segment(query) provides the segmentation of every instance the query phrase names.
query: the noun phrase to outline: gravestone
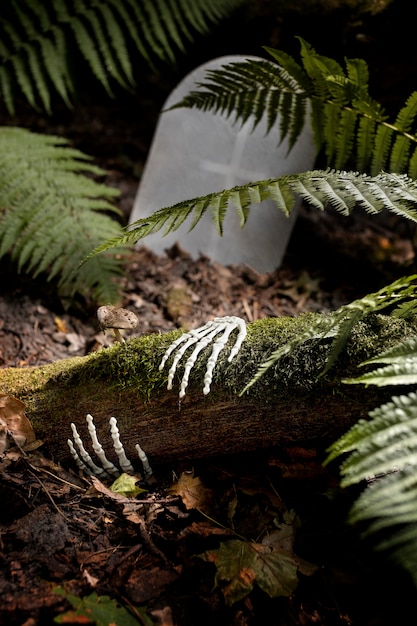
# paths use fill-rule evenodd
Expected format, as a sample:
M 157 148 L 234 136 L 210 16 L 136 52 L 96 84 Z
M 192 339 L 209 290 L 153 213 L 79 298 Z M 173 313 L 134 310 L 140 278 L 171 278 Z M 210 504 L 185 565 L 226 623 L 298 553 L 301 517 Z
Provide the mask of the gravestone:
M 216 69 L 227 63 L 253 59 L 258 57 L 225 56 L 213 60 L 200 66 L 189 74 L 173 91 L 165 102 L 139 186 L 130 220 L 131 222 L 148 216 L 158 209 L 172 205 L 178 202 L 247 183 L 313 169 L 315 150 L 311 128 L 308 122 L 297 142 L 288 154 L 288 141 L 280 143 L 278 118 L 276 129 L 267 134 L 265 119 L 252 132 L 253 122 L 249 119 L 244 125 L 220 114 L 185 108 L 166 110 L 198 87 L 196 83 L 204 81 L 207 69 Z M 195 258 L 202 254 L 224 265 L 248 264 L 260 273 L 272 271 L 280 266 L 296 217 L 297 209 L 288 219 L 271 200 L 267 200 L 258 205 L 252 205 L 247 223 L 241 229 L 235 209 L 230 205 L 225 217 L 223 237 L 218 235 L 208 211 L 192 231 L 188 232 L 192 220 L 187 221 L 176 231 L 165 236 L 162 231 L 149 236 L 137 245 L 145 245 L 157 254 L 162 254 L 176 242 Z

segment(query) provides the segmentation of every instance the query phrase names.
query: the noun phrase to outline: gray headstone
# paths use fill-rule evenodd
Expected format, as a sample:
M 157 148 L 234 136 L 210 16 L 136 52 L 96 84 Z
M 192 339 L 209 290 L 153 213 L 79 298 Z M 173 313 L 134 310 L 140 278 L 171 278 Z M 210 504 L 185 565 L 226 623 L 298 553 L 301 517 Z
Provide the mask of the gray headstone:
M 139 186 L 130 221 L 146 217 L 161 208 L 173 205 L 178 202 L 247 183 L 311 169 L 314 163 L 315 149 L 311 128 L 308 123 L 289 155 L 287 140 L 279 144 L 278 120 L 277 128 L 266 135 L 266 122 L 261 122 L 252 133 L 252 120 L 242 124 L 219 114 L 184 108 L 167 111 L 206 78 L 206 69 L 216 69 L 225 64 L 255 57 L 225 56 L 213 60 L 192 71 L 173 91 L 165 102 Z M 162 254 L 176 242 L 195 258 L 201 253 L 222 264 L 248 264 L 260 273 L 272 271 L 280 266 L 296 217 L 296 209 L 289 219 L 269 200 L 252 206 L 247 224 L 241 229 L 236 211 L 231 205 L 227 212 L 223 236 L 219 237 L 208 212 L 192 231 L 188 232 L 191 222 L 185 224 L 176 231 L 165 236 L 161 232 L 151 235 L 141 242 L 157 254 Z

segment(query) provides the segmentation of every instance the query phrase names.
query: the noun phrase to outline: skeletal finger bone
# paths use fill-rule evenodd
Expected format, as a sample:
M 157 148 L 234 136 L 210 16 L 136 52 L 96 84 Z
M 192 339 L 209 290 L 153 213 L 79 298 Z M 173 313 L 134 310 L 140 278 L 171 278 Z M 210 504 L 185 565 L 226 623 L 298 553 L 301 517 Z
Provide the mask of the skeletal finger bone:
M 87 474 L 101 477 L 104 475 L 115 477 L 119 476 L 120 472 L 116 466 L 110 461 L 107 458 L 103 448 L 98 439 L 93 416 L 87 413 L 86 419 L 88 430 L 92 443 L 93 450 L 101 462 L 101 467 L 94 463 L 90 455 L 85 448 L 82 440 L 74 423 L 71 424 L 74 442 L 69 438 L 67 442 L 71 455 L 79 468 L 84 470 Z M 109 421 L 111 435 L 114 449 L 118 457 L 120 466 L 123 472 L 131 472 L 135 470 L 127 457 L 121 440 L 116 418 L 112 417 Z M 152 476 L 153 472 L 146 454 L 138 443 L 135 447 L 143 467 L 145 478 Z
M 117 421 L 115 417 L 111 417 L 109 422 L 111 430 L 110 430 L 113 442 L 114 449 L 119 459 L 120 466 L 124 472 L 134 471 L 133 466 L 127 458 L 125 453 L 124 448 L 120 440 L 120 436 L 119 431 L 117 425 Z
M 116 466 L 112 462 L 108 460 L 106 456 L 102 446 L 98 440 L 93 418 L 90 414 L 87 414 L 86 419 L 88 427 L 88 431 L 90 435 L 92 442 L 92 446 L 94 451 L 100 460 L 101 463 L 104 470 L 113 475 L 117 477 L 120 474 Z
M 179 397 L 183 399 L 185 395 L 190 373 L 198 357 L 199 353 L 211 343 L 217 335 L 223 334 L 214 341 L 212 352 L 208 360 L 204 381 L 203 394 L 208 395 L 213 377 L 213 372 L 220 353 L 226 345 L 232 332 L 238 329 L 238 335 L 227 361 L 231 362 L 238 352 L 246 336 L 246 324 L 243 319 L 235 316 L 226 316 L 220 318 L 216 318 L 203 326 L 184 334 L 170 345 L 166 351 L 159 366 L 159 370 L 163 369 L 170 355 L 178 348 L 168 373 L 167 389 L 171 390 L 178 363 L 188 349 L 195 344 L 193 351 L 186 362 L 182 379 L 180 385 Z
M 96 465 L 89 454 L 86 450 L 80 436 L 74 423 L 71 423 L 71 427 L 73 435 L 74 441 L 79 451 L 79 456 L 70 438 L 67 442 L 71 453 L 78 466 L 86 471 L 87 474 L 92 475 L 101 476 L 106 472 L 103 468 Z

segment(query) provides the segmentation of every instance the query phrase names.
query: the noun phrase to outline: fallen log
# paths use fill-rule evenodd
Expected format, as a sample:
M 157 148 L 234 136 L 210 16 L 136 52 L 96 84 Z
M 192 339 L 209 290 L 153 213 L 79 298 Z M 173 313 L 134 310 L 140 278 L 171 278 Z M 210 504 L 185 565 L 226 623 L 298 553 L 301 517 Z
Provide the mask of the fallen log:
M 23 401 L 37 437 L 45 442 L 44 449 L 56 460 L 64 462 L 70 458 L 66 439 L 71 438 L 70 422 L 74 422 L 87 447 L 91 448 L 85 421 L 86 413 L 93 414 L 99 438 L 109 457 L 114 461 L 108 423 L 111 415 L 117 418 L 122 441 L 130 458 L 137 456 L 134 447 L 138 442 L 147 453 L 153 465 L 178 460 L 192 461 L 197 459 L 260 450 L 297 442 L 330 444 L 359 419 L 367 416 L 368 411 L 389 399 L 393 389 L 365 388 L 359 385 L 344 385 L 343 378 L 358 375 L 357 364 L 399 341 L 417 333 L 417 320 L 407 321 L 382 315 L 372 315 L 356 325 L 342 355 L 325 376 L 321 376 L 330 339 L 310 341 L 276 364 L 246 393 L 238 395 L 268 355 L 311 324 L 318 314 L 304 314 L 297 318 L 271 318 L 249 324 L 247 338 L 238 354 L 231 363 L 227 363 L 228 349 L 222 351 L 215 369 L 211 392 L 205 397 L 202 392 L 205 369 L 210 347 L 203 351 L 192 370 L 185 398 L 179 400 L 178 387 L 183 371 L 183 364 L 176 374 L 174 390 L 166 390 L 167 371 L 157 369 L 169 344 L 180 335 L 179 331 L 136 338 L 90 354 L 56 362 L 46 366 L 22 368 L 6 368 L 0 371 L 0 393 L 13 395 Z

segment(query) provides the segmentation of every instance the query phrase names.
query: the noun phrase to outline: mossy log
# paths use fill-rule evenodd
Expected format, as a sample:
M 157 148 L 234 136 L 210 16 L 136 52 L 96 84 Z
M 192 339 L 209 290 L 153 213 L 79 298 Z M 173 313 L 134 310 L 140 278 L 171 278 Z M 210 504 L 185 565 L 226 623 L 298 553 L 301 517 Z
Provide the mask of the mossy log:
M 23 401 L 38 438 L 45 442 L 45 448 L 56 460 L 63 461 L 69 458 L 67 439 L 71 437 L 70 423 L 74 422 L 91 451 L 84 421 L 87 413 L 93 414 L 100 441 L 105 449 L 111 451 L 108 422 L 111 415 L 117 418 L 122 440 L 130 458 L 136 457 L 134 445 L 139 442 L 154 465 L 175 460 L 193 461 L 200 458 L 259 450 L 293 443 L 320 442 L 324 445 L 333 441 L 370 410 L 388 399 L 393 393 L 393 389 L 378 389 L 344 384 L 343 379 L 358 374 L 357 366 L 363 360 L 417 332 L 417 321 L 410 322 L 381 315 L 370 316 L 356 326 L 342 355 L 325 376 L 320 376 L 331 340 L 311 341 L 277 363 L 242 397 L 239 393 L 271 352 L 311 324 L 317 314 L 304 314 L 297 318 L 265 319 L 248 325 L 248 337 L 232 363 L 227 363 L 228 347 L 221 353 L 214 374 L 211 393 L 205 397 L 202 392 L 204 372 L 210 347 L 203 352 L 192 370 L 186 396 L 180 403 L 177 389 L 184 367 L 178 368 L 173 391 L 166 391 L 167 370 L 159 371 L 158 367 L 165 350 L 180 333 L 155 334 L 127 341 L 85 356 L 59 361 L 46 366 L 0 369 L 0 393 L 10 394 Z

